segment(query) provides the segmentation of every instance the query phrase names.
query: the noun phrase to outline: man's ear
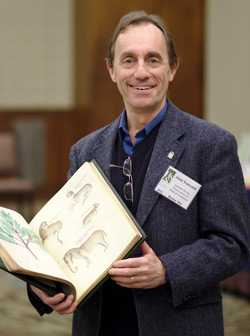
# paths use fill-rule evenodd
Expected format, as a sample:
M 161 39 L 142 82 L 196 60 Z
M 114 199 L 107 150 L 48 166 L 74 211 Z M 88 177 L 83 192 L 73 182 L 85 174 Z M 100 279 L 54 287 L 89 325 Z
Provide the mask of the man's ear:
M 116 83 L 116 79 L 114 71 L 114 67 L 111 65 L 111 61 L 109 59 L 106 61 L 106 65 L 109 72 L 111 78 L 114 83 Z
M 178 69 L 179 65 L 179 61 L 177 58 L 174 63 L 171 67 L 171 72 L 170 76 L 169 81 L 172 82 Z

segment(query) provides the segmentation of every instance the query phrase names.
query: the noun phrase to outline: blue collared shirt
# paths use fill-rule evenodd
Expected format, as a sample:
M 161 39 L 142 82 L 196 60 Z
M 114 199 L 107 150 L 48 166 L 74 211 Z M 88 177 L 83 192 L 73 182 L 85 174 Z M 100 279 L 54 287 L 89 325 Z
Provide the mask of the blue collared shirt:
M 132 144 L 130 135 L 128 131 L 127 130 L 127 116 L 126 109 L 124 109 L 121 118 L 118 130 L 119 136 L 122 143 L 125 151 L 128 155 L 129 156 L 131 156 L 134 151 L 139 144 L 141 143 L 154 127 L 158 125 L 163 119 L 167 111 L 167 99 L 166 102 L 163 108 L 153 120 L 142 129 L 138 132 L 136 133 L 135 138 L 135 143 L 134 145 Z

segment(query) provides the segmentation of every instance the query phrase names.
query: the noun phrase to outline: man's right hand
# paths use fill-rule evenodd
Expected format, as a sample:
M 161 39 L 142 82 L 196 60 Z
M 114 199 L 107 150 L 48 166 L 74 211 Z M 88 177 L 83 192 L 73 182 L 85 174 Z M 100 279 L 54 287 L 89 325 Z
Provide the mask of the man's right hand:
M 73 301 L 73 295 L 69 295 L 64 301 L 65 295 L 66 294 L 62 293 L 56 294 L 56 295 L 52 297 L 48 295 L 48 294 L 37 288 L 31 285 L 31 289 L 34 293 L 36 295 L 47 305 L 57 312 L 57 313 L 61 315 L 73 313 L 77 307 L 78 303 Z

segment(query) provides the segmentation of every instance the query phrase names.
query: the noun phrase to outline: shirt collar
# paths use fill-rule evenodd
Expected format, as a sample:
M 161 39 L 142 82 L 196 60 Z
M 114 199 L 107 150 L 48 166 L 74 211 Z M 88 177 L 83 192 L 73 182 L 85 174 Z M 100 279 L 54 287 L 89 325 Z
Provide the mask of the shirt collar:
M 167 105 L 168 107 L 167 99 L 166 102 L 162 110 L 158 113 L 156 117 L 141 130 L 136 134 L 144 137 L 148 135 L 152 129 L 162 121 L 167 111 Z M 126 109 L 124 109 L 122 113 L 119 125 L 118 131 L 121 141 L 123 141 L 125 134 L 129 134 L 127 130 L 127 116 Z

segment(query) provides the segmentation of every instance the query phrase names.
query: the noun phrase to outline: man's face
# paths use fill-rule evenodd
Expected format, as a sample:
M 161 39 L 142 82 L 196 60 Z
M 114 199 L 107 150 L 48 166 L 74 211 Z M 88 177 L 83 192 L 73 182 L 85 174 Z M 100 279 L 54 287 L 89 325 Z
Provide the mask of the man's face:
M 129 25 L 124 32 L 119 35 L 116 41 L 115 47 L 113 67 L 107 62 L 107 66 L 112 80 L 116 83 L 120 92 L 123 97 L 126 109 L 128 113 L 135 112 L 137 113 L 148 112 L 157 114 L 163 107 L 165 103 L 169 82 L 171 82 L 173 79 L 178 67 L 178 62 L 171 68 L 169 64 L 169 60 L 165 38 L 161 30 L 151 23 L 143 23 L 139 25 Z

